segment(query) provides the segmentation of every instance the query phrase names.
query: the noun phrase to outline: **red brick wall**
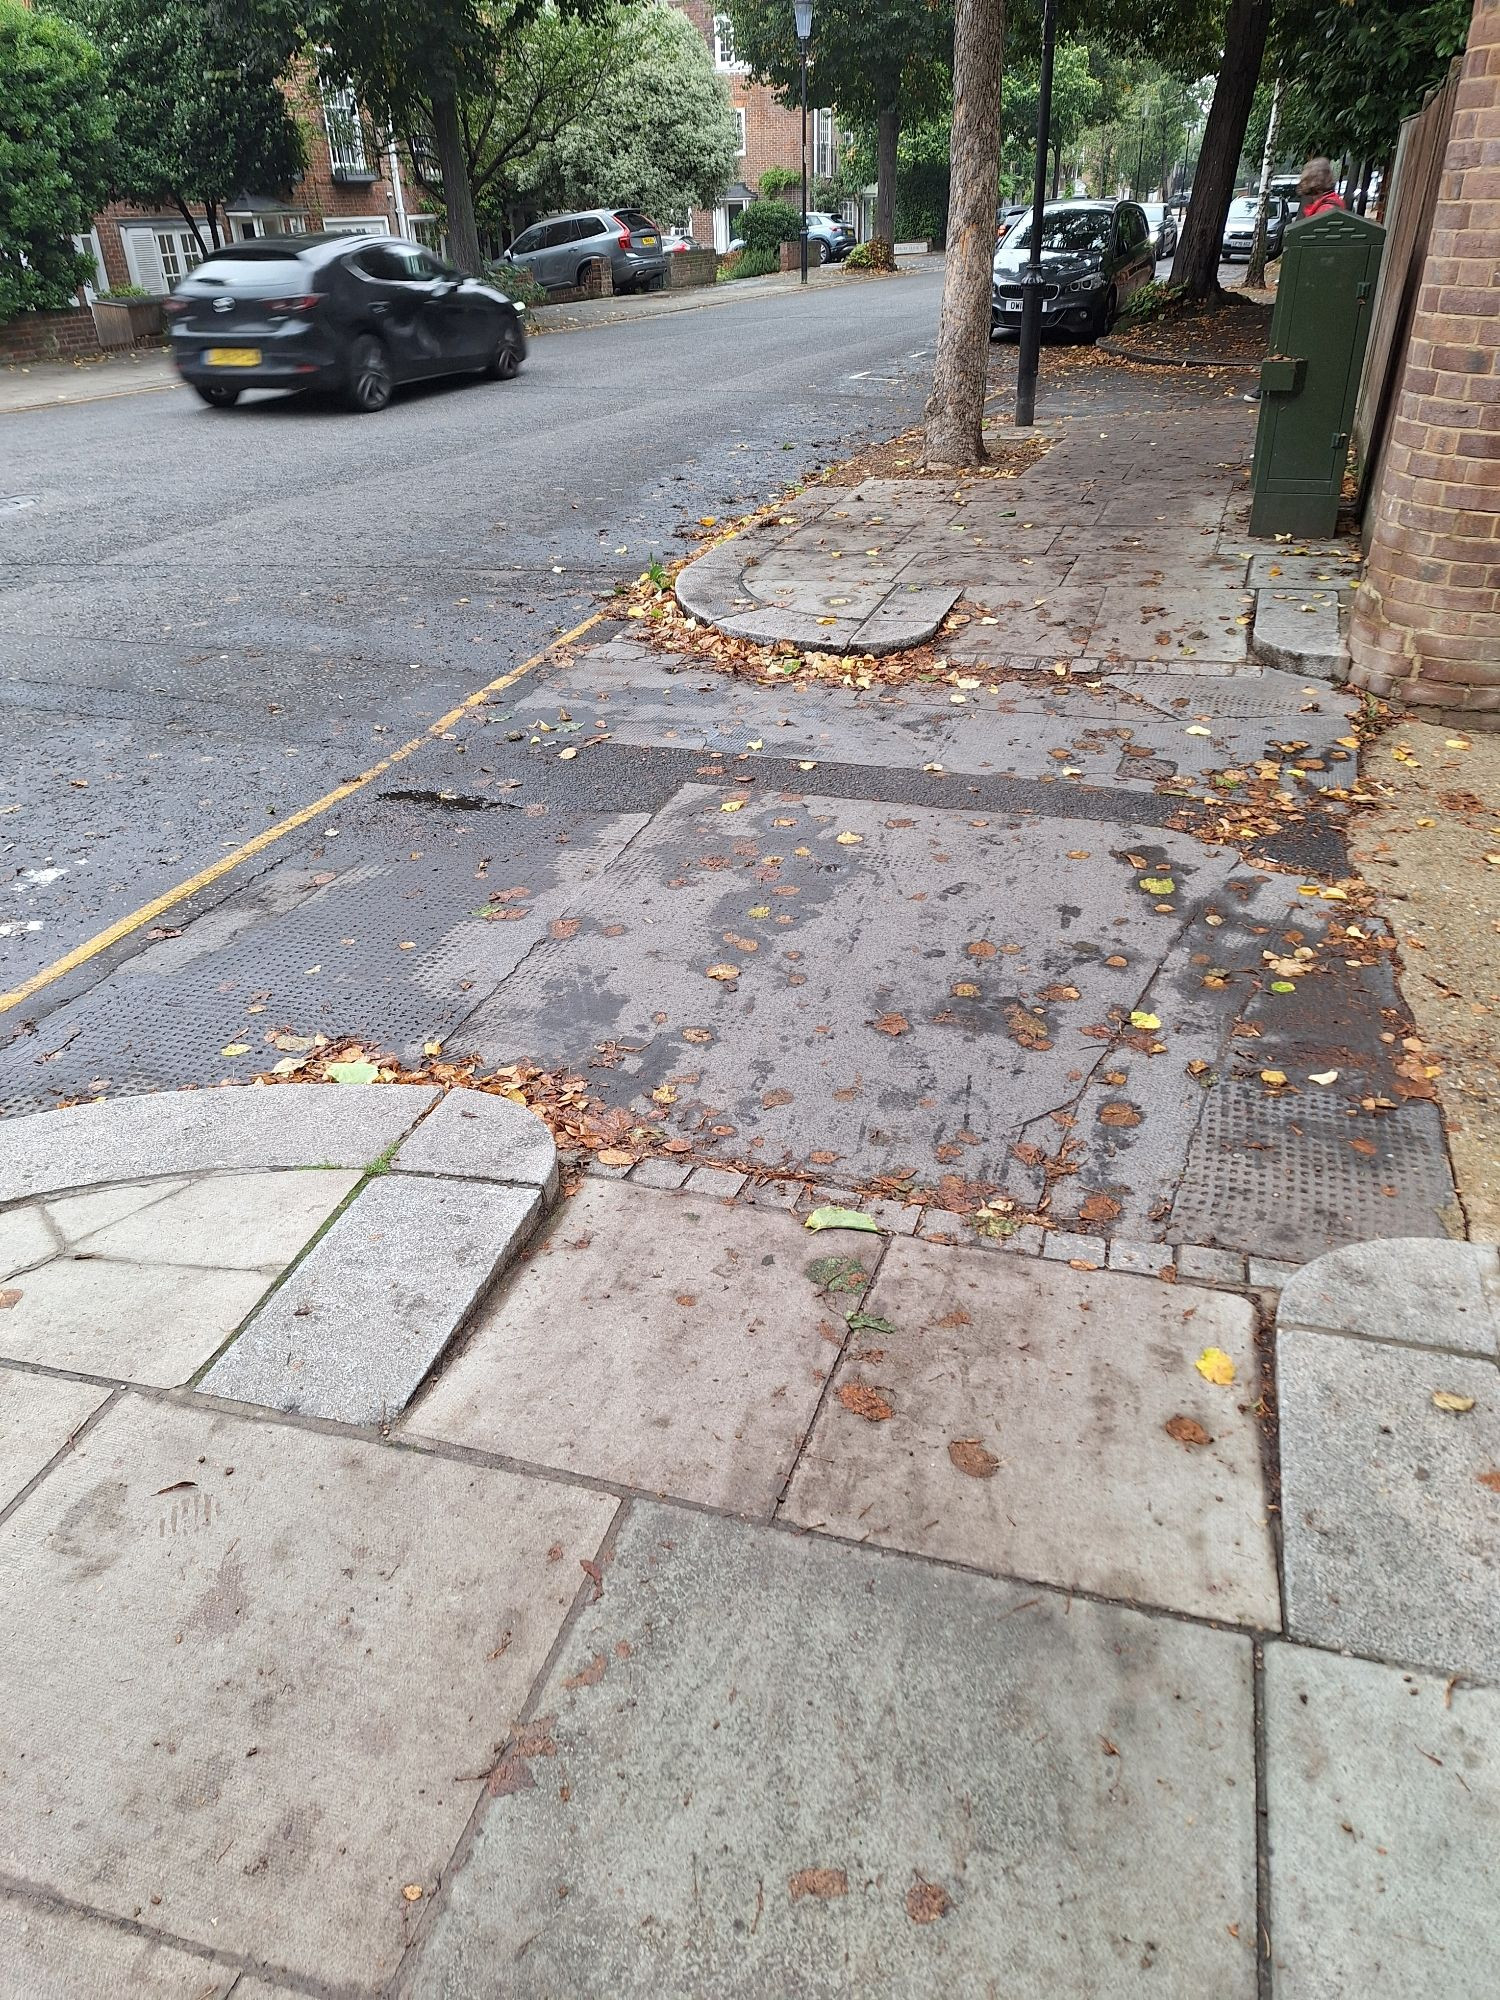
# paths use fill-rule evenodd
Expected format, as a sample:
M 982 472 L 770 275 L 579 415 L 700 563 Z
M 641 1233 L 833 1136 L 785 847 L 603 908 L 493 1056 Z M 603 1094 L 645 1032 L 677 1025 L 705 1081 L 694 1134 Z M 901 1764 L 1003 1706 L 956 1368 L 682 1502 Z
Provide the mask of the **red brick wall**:
M 0 364 L 26 364 L 46 360 L 67 359 L 81 356 L 96 358 L 101 353 L 91 312 L 85 309 L 29 313 L 23 317 L 0 327 Z
M 1373 520 L 1366 570 L 1351 622 L 1352 681 L 1433 712 L 1500 728 L 1500 0 L 1476 0 L 1419 299 Z

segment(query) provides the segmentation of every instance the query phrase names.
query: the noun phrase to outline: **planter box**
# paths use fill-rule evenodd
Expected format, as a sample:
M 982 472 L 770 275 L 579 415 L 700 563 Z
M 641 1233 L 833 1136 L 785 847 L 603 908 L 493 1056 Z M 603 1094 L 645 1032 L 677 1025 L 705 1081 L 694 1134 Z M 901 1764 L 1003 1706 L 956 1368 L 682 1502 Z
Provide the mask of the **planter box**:
M 668 282 L 670 290 L 715 284 L 718 262 L 717 253 L 711 249 L 696 249 L 673 253 L 668 260 Z
M 103 297 L 94 300 L 92 310 L 99 345 L 104 348 L 128 348 L 160 338 L 166 329 L 163 302 L 156 298 L 141 300 L 132 299 L 116 300 Z

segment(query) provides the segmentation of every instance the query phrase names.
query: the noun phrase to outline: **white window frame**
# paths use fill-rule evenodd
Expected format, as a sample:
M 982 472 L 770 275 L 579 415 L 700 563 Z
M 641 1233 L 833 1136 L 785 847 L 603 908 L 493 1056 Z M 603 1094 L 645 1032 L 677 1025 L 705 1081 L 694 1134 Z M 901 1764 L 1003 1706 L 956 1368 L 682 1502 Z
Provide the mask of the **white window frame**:
M 749 66 L 737 59 L 732 19 L 728 15 L 716 14 L 712 23 L 714 63 L 716 70 L 727 73 L 743 73 Z
M 833 110 L 822 108 L 812 112 L 811 155 L 811 170 L 814 177 L 827 179 L 832 177 L 836 166 L 836 137 Z
M 373 173 L 365 138 L 364 122 L 357 97 L 350 83 L 333 81 L 319 73 L 319 86 L 330 167 L 336 178 L 341 173 L 365 176 Z
M 353 235 L 389 236 L 393 233 L 387 217 L 370 217 L 356 218 L 324 215 L 322 228 L 325 233 Z
M 737 127 L 737 140 L 735 150 L 735 157 L 742 160 L 747 154 L 747 115 L 744 107 L 735 106 L 731 108 Z

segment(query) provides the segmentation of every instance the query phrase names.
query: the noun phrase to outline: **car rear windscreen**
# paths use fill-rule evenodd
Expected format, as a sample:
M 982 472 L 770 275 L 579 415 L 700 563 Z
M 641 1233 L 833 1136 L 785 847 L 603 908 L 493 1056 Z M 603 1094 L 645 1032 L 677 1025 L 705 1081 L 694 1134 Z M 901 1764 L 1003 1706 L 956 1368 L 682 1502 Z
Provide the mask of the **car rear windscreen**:
M 229 289 L 242 288 L 257 291 L 284 286 L 294 278 L 301 261 L 296 251 L 236 245 L 233 250 L 212 254 L 197 266 L 194 275 Z

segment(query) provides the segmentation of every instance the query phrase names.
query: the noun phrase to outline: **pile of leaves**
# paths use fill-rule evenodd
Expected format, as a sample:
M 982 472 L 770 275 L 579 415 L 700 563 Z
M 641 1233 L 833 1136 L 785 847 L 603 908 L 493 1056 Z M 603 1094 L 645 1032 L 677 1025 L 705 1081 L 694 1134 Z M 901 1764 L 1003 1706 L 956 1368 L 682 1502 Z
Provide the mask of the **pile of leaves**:
M 1222 292 L 1209 300 L 1191 300 L 1169 287 L 1152 284 L 1127 304 L 1110 346 L 1125 358 L 1142 357 L 1152 362 L 1254 366 L 1265 356 L 1273 308 L 1240 292 Z
M 892 244 L 881 237 L 872 237 L 865 242 L 855 245 L 844 258 L 842 269 L 884 274 L 894 273 L 897 267 Z

